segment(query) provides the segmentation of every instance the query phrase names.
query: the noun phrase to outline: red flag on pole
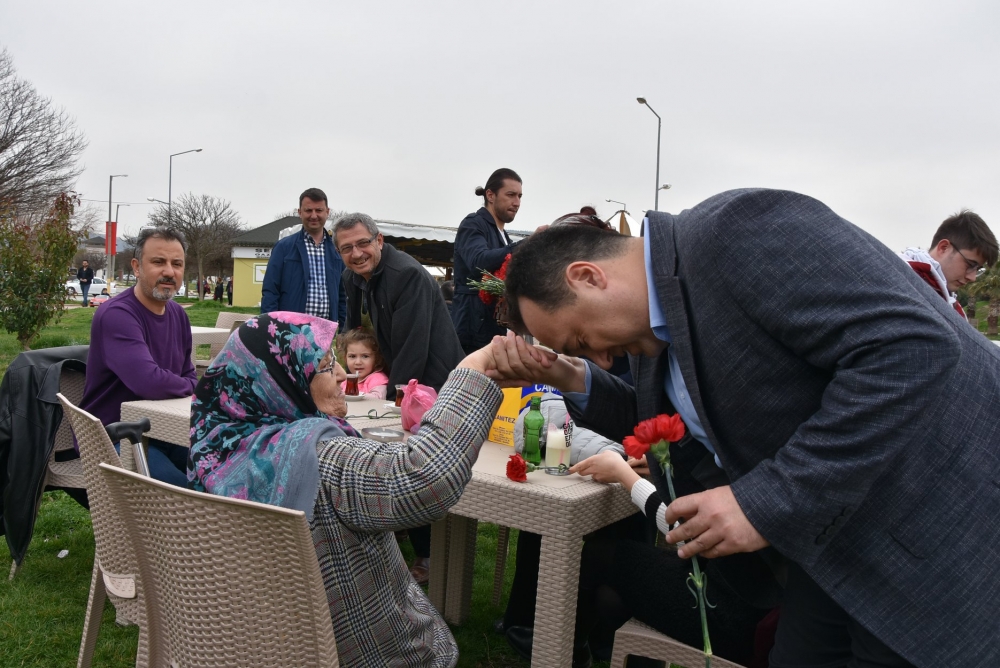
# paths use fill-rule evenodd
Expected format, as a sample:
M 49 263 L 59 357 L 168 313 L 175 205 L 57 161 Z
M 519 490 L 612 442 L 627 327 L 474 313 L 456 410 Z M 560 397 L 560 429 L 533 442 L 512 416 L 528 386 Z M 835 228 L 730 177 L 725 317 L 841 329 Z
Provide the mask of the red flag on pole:
M 117 252 L 116 244 L 117 224 L 115 221 L 108 221 L 106 224 L 106 242 L 105 247 L 106 253 L 110 256 L 115 256 Z

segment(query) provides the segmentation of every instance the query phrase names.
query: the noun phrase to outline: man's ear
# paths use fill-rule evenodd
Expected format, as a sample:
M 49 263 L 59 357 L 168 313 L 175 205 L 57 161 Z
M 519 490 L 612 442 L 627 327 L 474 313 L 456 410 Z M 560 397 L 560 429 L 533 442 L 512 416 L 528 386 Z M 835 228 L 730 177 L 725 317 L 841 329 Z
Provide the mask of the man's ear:
M 929 253 L 934 259 L 938 260 L 953 247 L 953 246 L 948 239 L 941 239 L 934 247 L 930 249 Z
M 131 260 L 131 265 L 133 274 L 136 275 L 140 265 L 139 261 L 135 258 L 133 257 Z
M 568 265 L 565 273 L 567 282 L 571 288 L 575 290 L 582 289 L 606 289 L 608 282 L 608 277 L 602 268 L 598 265 L 590 262 L 582 261 L 577 261 Z

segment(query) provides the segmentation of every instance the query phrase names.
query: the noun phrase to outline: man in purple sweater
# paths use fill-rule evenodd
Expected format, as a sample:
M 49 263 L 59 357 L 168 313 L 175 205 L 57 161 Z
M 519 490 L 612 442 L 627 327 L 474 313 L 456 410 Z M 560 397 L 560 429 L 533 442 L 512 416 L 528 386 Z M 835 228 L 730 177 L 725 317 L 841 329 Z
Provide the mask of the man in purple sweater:
M 191 359 L 192 339 L 189 320 L 183 309 L 171 300 L 183 280 L 186 242 L 181 232 L 162 228 L 146 228 L 138 235 L 132 267 L 137 279 L 136 285 L 100 306 L 93 319 L 85 391 L 80 406 L 107 425 L 121 420 L 121 404 L 126 401 L 167 399 L 192 395 L 197 381 L 196 373 Z M 182 487 L 187 487 L 186 466 L 189 449 L 149 438 L 148 459 L 151 477 Z

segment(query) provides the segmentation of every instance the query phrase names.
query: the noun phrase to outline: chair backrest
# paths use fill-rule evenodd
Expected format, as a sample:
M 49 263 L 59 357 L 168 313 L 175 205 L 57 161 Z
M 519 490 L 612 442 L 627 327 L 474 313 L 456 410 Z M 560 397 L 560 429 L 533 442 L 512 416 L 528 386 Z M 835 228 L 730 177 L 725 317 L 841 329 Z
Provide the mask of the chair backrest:
M 149 629 L 150 665 L 188 668 L 261 665 L 338 666 L 332 620 L 309 528 L 303 512 L 182 489 L 101 463 L 100 472 L 116 500 L 139 559 L 139 574 L 143 585 Z
M 106 576 L 105 581 L 111 594 L 131 598 L 128 591 L 139 588 L 133 580 L 137 570 L 137 564 L 125 526 L 114 506 L 114 501 L 98 467 L 102 462 L 121 467 L 121 461 L 99 419 L 69 402 L 66 396 L 59 393 L 58 397 L 78 442 L 95 538 L 95 555 Z
M 241 325 L 252 316 L 243 313 L 229 312 L 223 311 L 218 314 L 215 328 L 229 328 L 231 333 Z M 210 348 L 210 359 L 214 360 L 225 344 L 212 344 Z
M 60 380 L 60 394 L 67 398 L 69 402 L 75 405 L 80 403 L 83 397 L 85 382 L 85 373 L 68 367 L 70 365 L 64 365 L 61 371 Z M 56 433 L 53 452 L 68 450 L 74 447 L 72 428 L 67 420 L 63 418 Z

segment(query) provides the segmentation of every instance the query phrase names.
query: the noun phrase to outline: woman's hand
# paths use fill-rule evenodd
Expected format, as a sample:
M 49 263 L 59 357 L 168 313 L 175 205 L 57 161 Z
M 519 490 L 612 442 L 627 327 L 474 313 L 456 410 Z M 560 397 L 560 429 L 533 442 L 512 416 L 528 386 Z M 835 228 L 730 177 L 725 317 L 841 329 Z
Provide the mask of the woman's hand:
M 488 375 L 503 386 L 523 386 L 535 384 L 547 384 L 564 392 L 569 391 L 581 392 L 585 390 L 586 365 L 583 360 L 560 355 L 550 350 L 526 343 L 522 337 L 509 333 L 504 337 L 495 336 L 489 347 L 494 366 L 487 371 Z
M 620 483 L 629 491 L 636 481 L 640 479 L 638 475 L 630 464 L 624 460 L 620 454 L 610 450 L 605 450 L 578 463 L 569 469 L 571 473 L 577 473 L 582 476 L 591 475 L 596 482 L 613 483 Z

